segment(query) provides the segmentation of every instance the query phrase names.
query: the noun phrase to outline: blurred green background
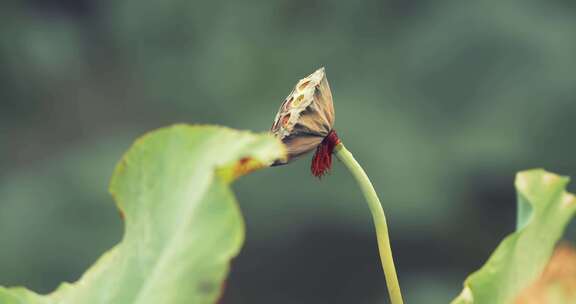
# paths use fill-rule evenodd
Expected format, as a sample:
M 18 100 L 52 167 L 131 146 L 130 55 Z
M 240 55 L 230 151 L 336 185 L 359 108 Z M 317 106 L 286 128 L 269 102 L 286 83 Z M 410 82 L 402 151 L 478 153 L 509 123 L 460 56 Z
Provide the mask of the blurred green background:
M 269 128 L 279 105 L 298 79 L 325 65 L 334 96 L 337 131 L 366 169 L 382 198 L 387 213 L 400 281 L 408 303 L 446 303 L 460 291 L 464 277 L 482 264 L 501 239 L 514 228 L 515 196 L 512 181 L 517 170 L 539 167 L 576 177 L 576 123 L 576 2 L 568 0 L 536 1 L 441 1 L 421 0 L 355 1 L 297 0 L 268 1 L 98 0 L 9 0 L 0 2 L 0 285 L 25 285 L 39 292 L 49 292 L 62 281 L 74 281 L 99 255 L 121 239 L 122 225 L 106 187 L 116 161 L 136 137 L 148 130 L 178 122 L 222 124 L 236 128 L 264 131 Z M 243 178 L 234 187 L 246 219 L 247 237 L 243 251 L 235 261 L 222 304 L 267 303 L 385 303 L 386 293 L 370 215 L 354 182 L 338 162 L 331 175 L 319 182 L 310 175 L 308 156 L 292 165 L 264 170 Z

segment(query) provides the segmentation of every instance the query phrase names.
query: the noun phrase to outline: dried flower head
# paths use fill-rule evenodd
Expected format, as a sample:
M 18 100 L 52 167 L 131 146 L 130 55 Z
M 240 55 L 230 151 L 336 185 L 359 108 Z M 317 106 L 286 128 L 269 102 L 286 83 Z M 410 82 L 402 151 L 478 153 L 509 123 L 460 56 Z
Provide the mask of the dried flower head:
M 334 110 L 331 91 L 326 77 L 324 68 L 320 68 L 310 75 L 300 80 L 281 105 L 271 129 L 272 134 L 281 139 L 287 148 L 287 159 L 275 161 L 274 165 L 280 165 L 285 164 L 302 155 L 316 149 L 312 164 L 312 173 L 319 177 L 323 175 L 330 169 L 332 153 L 339 140 L 333 129 L 334 121 Z

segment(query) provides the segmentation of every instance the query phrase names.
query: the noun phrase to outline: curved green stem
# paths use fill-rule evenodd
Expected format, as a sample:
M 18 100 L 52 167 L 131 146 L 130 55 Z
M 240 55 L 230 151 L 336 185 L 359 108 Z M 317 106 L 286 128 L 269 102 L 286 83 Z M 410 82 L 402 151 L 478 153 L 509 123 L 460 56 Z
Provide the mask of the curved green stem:
M 376 230 L 378 246 L 382 265 L 389 294 L 390 299 L 392 304 L 402 304 L 403 301 L 393 259 L 390 243 L 385 215 L 381 203 L 366 173 L 352 155 L 341 142 L 336 147 L 334 151 L 336 156 L 347 168 L 351 173 L 360 187 L 367 202 L 372 215 Z

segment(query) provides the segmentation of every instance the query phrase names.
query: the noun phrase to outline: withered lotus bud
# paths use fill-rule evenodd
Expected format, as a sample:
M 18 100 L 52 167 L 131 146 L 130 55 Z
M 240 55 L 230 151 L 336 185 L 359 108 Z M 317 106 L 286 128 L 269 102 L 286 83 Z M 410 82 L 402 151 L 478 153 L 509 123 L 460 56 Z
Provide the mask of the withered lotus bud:
M 392 255 L 385 216 L 377 194 L 363 169 L 341 142 L 333 128 L 334 122 L 334 110 L 332 96 L 325 73 L 323 67 L 299 81 L 280 107 L 270 131 L 285 144 L 288 152 L 286 159 L 278 160 L 273 165 L 280 165 L 285 164 L 302 155 L 315 149 L 317 149 L 312 159 L 311 171 L 313 175 L 320 178 L 330 169 L 332 162 L 332 155 L 336 150 L 336 155 L 352 174 L 359 185 L 367 201 L 375 223 L 379 250 L 391 301 L 393 303 L 399 304 L 403 303 Z
M 271 129 L 272 134 L 281 139 L 287 148 L 287 158 L 276 162 L 272 165 L 283 165 L 306 153 L 316 149 L 317 151 L 313 159 L 312 171 L 315 176 L 321 176 L 331 167 L 331 155 L 335 146 L 340 142 L 333 129 L 334 121 L 334 110 L 332 96 L 324 68 L 320 68 L 310 75 L 300 80 L 281 105 Z

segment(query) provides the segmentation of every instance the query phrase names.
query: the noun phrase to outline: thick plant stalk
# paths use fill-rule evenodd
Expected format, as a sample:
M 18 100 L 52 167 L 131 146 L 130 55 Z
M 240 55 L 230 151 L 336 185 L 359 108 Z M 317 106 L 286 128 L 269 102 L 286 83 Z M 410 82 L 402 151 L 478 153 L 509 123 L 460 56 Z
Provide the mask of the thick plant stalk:
M 393 259 L 390 243 L 385 215 L 379 199 L 366 173 L 342 143 L 340 143 L 333 149 L 336 156 L 347 168 L 351 173 L 360 187 L 371 212 L 376 230 L 378 247 L 381 261 L 390 298 L 392 304 L 403 304 L 403 301 Z

